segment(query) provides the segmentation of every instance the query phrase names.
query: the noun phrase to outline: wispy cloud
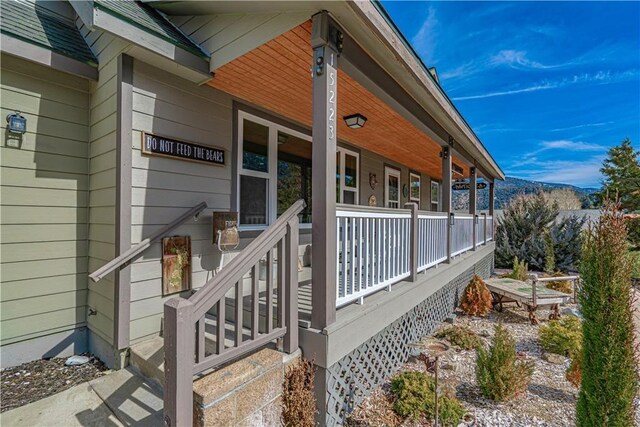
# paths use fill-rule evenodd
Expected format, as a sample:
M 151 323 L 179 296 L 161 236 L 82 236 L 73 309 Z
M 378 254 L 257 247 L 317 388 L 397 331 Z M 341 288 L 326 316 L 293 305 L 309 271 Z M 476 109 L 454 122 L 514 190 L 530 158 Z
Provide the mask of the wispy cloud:
M 602 176 L 599 170 L 605 157 L 604 155 L 598 155 L 582 160 L 561 160 L 549 161 L 537 160 L 529 163 L 529 167 L 525 168 L 513 165 L 506 169 L 507 175 L 519 178 L 538 181 L 561 183 L 585 187 L 598 187 L 601 180 Z
M 466 96 L 455 97 L 451 98 L 458 101 L 463 100 L 483 99 L 493 97 L 510 95 L 533 92 L 544 90 L 555 89 L 577 84 L 586 84 L 591 83 L 606 84 L 629 80 L 629 79 L 636 78 L 640 75 L 640 70 L 635 69 L 622 72 L 601 71 L 596 73 L 587 73 L 579 74 L 559 80 L 548 80 L 537 83 L 527 87 L 501 91 L 490 92 L 482 94 Z
M 579 125 L 572 126 L 566 127 L 561 128 L 549 129 L 550 132 L 556 132 L 563 131 L 580 129 L 594 127 L 599 127 L 607 125 L 614 123 L 615 122 L 609 121 L 607 122 L 587 123 Z
M 574 151 L 598 151 L 605 150 L 607 147 L 600 145 L 581 141 L 559 140 L 553 141 L 543 141 L 541 144 L 542 150 L 558 149 Z
M 489 62 L 492 65 L 497 66 L 506 65 L 515 69 L 531 69 L 544 70 L 565 67 L 577 64 L 577 61 L 570 61 L 565 63 L 549 65 L 529 59 L 527 51 L 507 49 L 500 51 L 496 54 L 492 56 Z
M 428 65 L 435 64 L 435 52 L 436 34 L 438 23 L 435 10 L 433 7 L 429 7 L 427 11 L 427 16 L 420 28 L 411 41 L 413 46 L 417 50 Z

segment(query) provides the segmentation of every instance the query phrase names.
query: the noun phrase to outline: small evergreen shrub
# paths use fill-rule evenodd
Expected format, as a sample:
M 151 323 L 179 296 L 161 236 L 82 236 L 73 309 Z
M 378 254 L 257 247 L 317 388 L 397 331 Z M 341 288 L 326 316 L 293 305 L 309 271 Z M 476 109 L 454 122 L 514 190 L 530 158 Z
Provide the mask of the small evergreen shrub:
M 507 278 L 511 278 L 515 280 L 526 281 L 528 278 L 529 272 L 528 268 L 528 264 L 524 261 L 520 261 L 516 255 L 513 260 L 512 268 L 513 268 L 512 272 L 502 276 Z
M 627 218 L 626 223 L 628 232 L 628 236 L 627 238 L 630 244 L 637 249 L 640 249 L 640 217 L 636 217 L 632 218 Z
M 300 359 L 292 364 L 286 370 L 283 386 L 281 422 L 286 427 L 315 427 L 316 403 L 314 393 L 314 384 L 315 370 L 313 361 L 304 359 Z
M 442 330 L 435 334 L 436 338 L 445 339 L 454 346 L 458 347 L 465 350 L 471 350 L 476 348 L 481 342 L 480 338 L 467 326 L 460 326 L 456 325 Z
M 539 340 L 542 347 L 545 351 L 569 357 L 573 357 L 582 351 L 582 323 L 580 319 L 574 316 L 565 316 L 558 320 L 553 320 L 539 328 Z
M 545 264 L 544 271 L 548 274 L 553 274 L 555 270 L 556 266 L 555 258 L 555 254 L 553 246 L 553 242 L 550 233 L 547 232 L 545 235 Z
M 477 350 L 476 367 L 476 381 L 483 395 L 487 398 L 497 401 L 507 401 L 525 392 L 534 370 L 534 362 L 517 359 L 515 341 L 504 326 L 498 324 L 495 329 L 495 334 L 488 349 L 480 345 Z
M 424 372 L 410 371 L 406 371 L 400 373 L 393 378 L 391 382 L 391 391 L 396 399 L 393 406 L 394 410 L 399 416 L 413 420 L 421 420 L 423 417 L 429 420 L 435 419 L 435 382 L 433 378 Z M 439 420 L 441 425 L 446 426 L 457 426 L 465 414 L 465 409 L 457 398 L 449 392 L 441 395 L 438 399 L 439 409 Z
M 583 317 L 582 379 L 576 409 L 578 427 L 597 426 L 631 426 L 634 418 L 634 400 L 638 391 L 638 375 L 635 364 L 634 353 L 633 311 L 631 293 L 631 261 L 627 249 L 627 230 L 619 205 L 606 201 L 599 220 L 587 230 L 584 240 L 580 272 L 582 283 L 578 295 L 581 313 Z
M 545 285 L 547 288 L 568 294 L 573 294 L 573 287 L 571 281 L 565 280 L 558 280 L 556 281 L 546 282 Z M 564 273 L 558 272 L 550 276 L 553 277 L 560 277 L 564 276 Z
M 479 276 L 475 275 L 474 276 L 466 288 L 462 297 L 460 305 L 461 308 L 465 314 L 473 316 L 483 316 L 491 310 L 492 306 L 492 295 L 486 285 Z

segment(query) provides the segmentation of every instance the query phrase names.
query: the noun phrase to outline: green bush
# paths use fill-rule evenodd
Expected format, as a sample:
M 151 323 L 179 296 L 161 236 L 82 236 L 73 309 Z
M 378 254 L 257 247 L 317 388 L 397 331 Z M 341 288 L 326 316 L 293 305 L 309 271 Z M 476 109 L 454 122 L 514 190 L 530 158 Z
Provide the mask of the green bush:
M 582 351 L 582 321 L 578 318 L 574 316 L 566 316 L 558 320 L 551 320 L 548 324 L 540 326 L 539 333 L 539 340 L 542 347 L 545 351 L 565 356 L 572 357 Z
M 467 326 L 460 326 L 456 325 L 442 330 L 435 334 L 436 338 L 445 339 L 454 346 L 458 347 L 465 350 L 471 350 L 476 348 L 481 342 L 480 338 Z
M 636 217 L 634 218 L 627 218 L 626 221 L 628 233 L 628 237 L 627 238 L 630 244 L 636 248 L 636 249 L 640 249 L 640 217 Z
M 517 360 L 515 341 L 503 325 L 498 324 L 495 329 L 495 334 L 488 350 L 483 346 L 478 346 L 476 362 L 476 381 L 483 395 L 487 398 L 497 401 L 504 401 L 512 399 L 525 391 L 533 373 L 534 365 L 532 361 L 521 361 Z
M 547 232 L 544 239 L 545 245 L 545 264 L 544 271 L 548 274 L 553 274 L 556 268 L 555 254 L 553 246 L 553 241 L 549 232 Z
M 424 417 L 432 421 L 435 417 L 435 400 L 434 402 L 435 380 L 424 372 L 406 371 L 395 376 L 391 382 L 391 391 L 395 397 L 395 401 L 393 406 L 394 410 L 399 416 L 415 420 L 419 420 Z M 446 426 L 457 426 L 465 414 L 465 409 L 456 397 L 451 394 L 445 394 L 440 396 L 438 400 L 439 406 L 439 420 L 441 425 Z
M 586 218 L 574 216 L 557 219 L 559 212 L 557 203 L 548 201 L 542 192 L 535 195 L 522 195 L 513 199 L 505 209 L 502 216 L 497 220 L 495 260 L 498 267 L 507 268 L 515 257 L 525 261 L 535 270 L 543 271 L 548 264 L 550 252 L 549 244 L 553 250 L 555 268 L 562 271 L 569 271 L 575 269 L 580 256 L 581 246 L 581 230 Z
M 629 253 L 632 261 L 632 271 L 631 276 L 634 278 L 639 278 L 640 280 L 640 250 L 630 250 Z
M 513 258 L 512 272 L 503 275 L 502 277 L 516 279 L 514 280 L 526 281 L 528 278 L 529 272 L 528 268 L 528 264 L 524 261 L 519 261 L 517 256 Z
M 637 393 L 638 377 L 634 357 L 633 312 L 631 293 L 631 278 L 632 263 L 627 250 L 627 230 L 619 206 L 607 201 L 600 217 L 594 226 L 589 228 L 585 236 L 580 271 L 582 282 L 578 295 L 583 320 L 582 381 L 577 403 L 577 425 L 581 427 L 602 426 L 629 426 L 633 424 L 634 414 L 634 400 Z

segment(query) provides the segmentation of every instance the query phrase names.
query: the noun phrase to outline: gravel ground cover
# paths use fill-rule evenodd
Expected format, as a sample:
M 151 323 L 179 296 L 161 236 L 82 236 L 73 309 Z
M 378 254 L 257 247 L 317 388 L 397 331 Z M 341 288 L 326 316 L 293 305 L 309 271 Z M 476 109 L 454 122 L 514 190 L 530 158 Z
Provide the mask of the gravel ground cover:
M 77 366 L 64 366 L 66 358 L 59 358 L 43 359 L 30 362 L 14 367 L 4 369 L 0 371 L 1 396 L 0 403 L 2 412 L 28 404 L 68 389 L 74 386 L 91 380 L 107 373 L 108 369 L 101 361 L 89 354 L 83 354 L 91 358 L 90 362 Z
M 473 418 L 462 424 L 473 426 L 575 426 L 575 407 L 578 391 L 565 379 L 565 372 L 569 364 L 569 358 L 546 356 L 538 343 L 538 327 L 530 324 L 525 310 L 514 306 L 505 306 L 505 310 L 501 313 L 493 311 L 485 318 L 469 317 L 459 313 L 454 323 L 461 325 L 468 325 L 487 345 L 493 334 L 496 323 L 501 321 L 516 339 L 516 351 L 523 357 L 535 363 L 535 371 L 526 393 L 512 401 L 504 403 L 496 403 L 483 398 L 475 382 L 475 350 L 467 351 L 451 351 L 440 359 L 439 377 L 446 386 L 454 389 L 457 396 Z M 425 420 L 417 423 L 403 423 L 392 411 L 393 400 L 388 383 L 375 391 L 360 405 L 352 413 L 347 424 L 353 426 L 431 426 L 431 422 Z M 411 359 L 401 370 L 424 370 L 424 363 Z M 547 322 L 549 311 L 541 310 L 538 313 L 543 325 Z M 640 412 L 636 412 L 635 425 L 640 426 Z

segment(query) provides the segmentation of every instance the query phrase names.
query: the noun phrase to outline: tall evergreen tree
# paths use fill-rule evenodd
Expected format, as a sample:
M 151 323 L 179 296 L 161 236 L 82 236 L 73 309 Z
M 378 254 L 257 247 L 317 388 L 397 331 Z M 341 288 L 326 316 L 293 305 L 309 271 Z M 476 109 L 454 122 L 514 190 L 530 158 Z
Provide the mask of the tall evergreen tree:
M 604 160 L 603 165 L 600 171 L 605 177 L 600 195 L 602 200 L 608 196 L 613 198 L 617 196 L 623 209 L 627 211 L 640 211 L 640 151 L 635 150 L 630 139 L 626 137 L 619 146 L 613 147 L 609 150 L 608 157 Z
M 580 272 L 583 284 L 578 293 L 580 308 L 583 318 L 582 381 L 577 406 L 577 426 L 582 427 L 632 426 L 634 417 L 634 399 L 637 393 L 638 379 L 634 357 L 633 312 L 631 294 L 631 260 L 625 242 L 627 231 L 626 226 L 618 207 L 610 202 L 605 202 L 603 213 L 596 224 L 587 231 L 584 241 Z

